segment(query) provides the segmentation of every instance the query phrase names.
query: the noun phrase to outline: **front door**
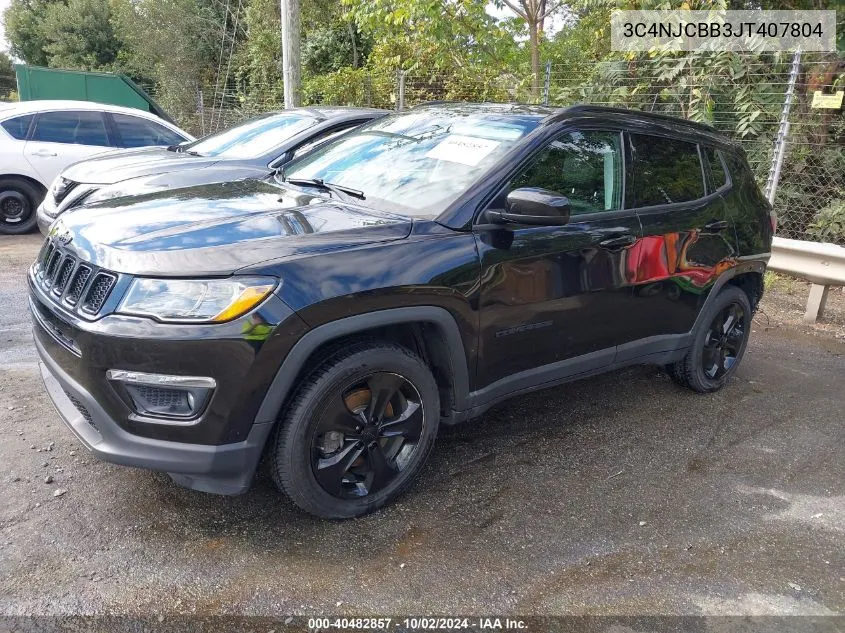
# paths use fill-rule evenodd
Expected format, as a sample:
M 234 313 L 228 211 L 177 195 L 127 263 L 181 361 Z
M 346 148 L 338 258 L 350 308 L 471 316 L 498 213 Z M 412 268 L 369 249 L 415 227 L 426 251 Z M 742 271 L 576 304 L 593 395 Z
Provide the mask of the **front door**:
M 622 134 L 604 130 L 570 130 L 556 137 L 507 184 L 487 208 L 502 209 L 508 192 L 521 187 L 539 187 L 568 197 L 571 204 L 571 221 L 563 226 L 507 226 L 500 228 L 480 226 L 475 232 L 482 264 L 480 299 L 480 339 L 477 384 L 492 397 L 541 382 L 597 369 L 612 363 L 619 334 L 625 327 L 625 307 L 631 300 L 636 263 L 630 260 L 632 249 L 641 233 L 637 214 L 623 210 L 623 170 Z
M 64 168 L 73 163 L 110 149 L 110 141 L 102 112 L 86 111 L 54 111 L 37 114 L 34 130 L 25 146 L 24 153 L 25 158 L 48 187 L 53 180 Z

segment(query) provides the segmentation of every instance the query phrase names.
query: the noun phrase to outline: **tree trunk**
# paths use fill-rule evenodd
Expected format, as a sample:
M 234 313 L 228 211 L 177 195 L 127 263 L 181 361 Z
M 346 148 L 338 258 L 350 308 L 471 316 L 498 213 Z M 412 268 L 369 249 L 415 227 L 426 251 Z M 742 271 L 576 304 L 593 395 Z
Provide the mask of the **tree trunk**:
M 352 60 L 352 64 L 353 68 L 358 68 L 359 63 L 358 54 L 357 44 L 356 39 L 356 31 L 353 26 L 352 22 L 347 22 L 347 26 L 350 37 L 351 42 L 353 59 Z

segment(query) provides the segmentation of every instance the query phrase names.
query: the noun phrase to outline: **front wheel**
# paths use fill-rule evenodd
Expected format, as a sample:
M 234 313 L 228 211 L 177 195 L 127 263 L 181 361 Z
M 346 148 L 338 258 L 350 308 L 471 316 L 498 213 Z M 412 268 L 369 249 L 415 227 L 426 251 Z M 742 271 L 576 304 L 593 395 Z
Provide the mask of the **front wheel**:
M 394 499 L 411 483 L 422 467 L 434 443 L 440 418 L 438 389 L 430 370 L 420 358 L 403 347 L 387 343 L 358 344 L 328 359 L 308 376 L 279 424 L 272 453 L 272 471 L 275 482 L 300 508 L 321 518 L 340 519 L 360 516 L 381 507 Z
M 684 358 L 668 368 L 670 374 L 676 382 L 699 393 L 708 393 L 720 389 L 735 372 L 746 350 L 751 328 L 752 311 L 749 299 L 745 292 L 736 286 L 726 286 L 718 295 L 713 303 L 702 313 L 701 324 L 694 334 L 691 346 Z

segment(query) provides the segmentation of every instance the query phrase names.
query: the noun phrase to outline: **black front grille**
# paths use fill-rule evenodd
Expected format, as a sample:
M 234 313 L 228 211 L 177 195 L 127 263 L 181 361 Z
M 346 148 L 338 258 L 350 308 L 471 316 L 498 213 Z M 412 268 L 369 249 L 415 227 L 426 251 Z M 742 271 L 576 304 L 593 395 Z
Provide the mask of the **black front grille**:
M 68 291 L 65 297 L 65 301 L 72 306 L 77 304 L 86 286 L 92 272 L 91 268 L 83 264 L 81 264 L 78 268 Z
M 34 282 L 42 287 L 45 294 L 53 301 L 62 305 L 67 309 L 78 309 L 81 314 L 90 318 L 98 315 L 111 294 L 118 280 L 118 275 L 80 261 L 78 257 L 64 249 L 55 238 L 48 238 L 40 253 L 34 271 Z
M 75 258 L 71 256 L 66 256 L 59 267 L 55 282 L 52 288 L 52 292 L 57 295 L 61 295 L 65 289 L 77 262 Z
M 96 314 L 101 309 L 111 290 L 116 280 L 114 276 L 108 273 L 100 272 L 95 276 L 90 288 L 87 293 L 86 298 L 82 304 L 82 308 L 85 312 Z

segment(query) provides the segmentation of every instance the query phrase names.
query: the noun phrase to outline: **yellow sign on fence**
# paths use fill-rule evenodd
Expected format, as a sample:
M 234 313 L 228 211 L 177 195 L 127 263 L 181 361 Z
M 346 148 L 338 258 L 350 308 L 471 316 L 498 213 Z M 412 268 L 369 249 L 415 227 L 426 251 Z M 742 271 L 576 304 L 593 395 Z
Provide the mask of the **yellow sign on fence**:
M 820 91 L 815 91 L 813 97 L 811 108 L 826 109 L 841 109 L 843 102 L 843 95 L 845 95 L 845 91 L 840 90 L 833 94 L 824 94 Z

